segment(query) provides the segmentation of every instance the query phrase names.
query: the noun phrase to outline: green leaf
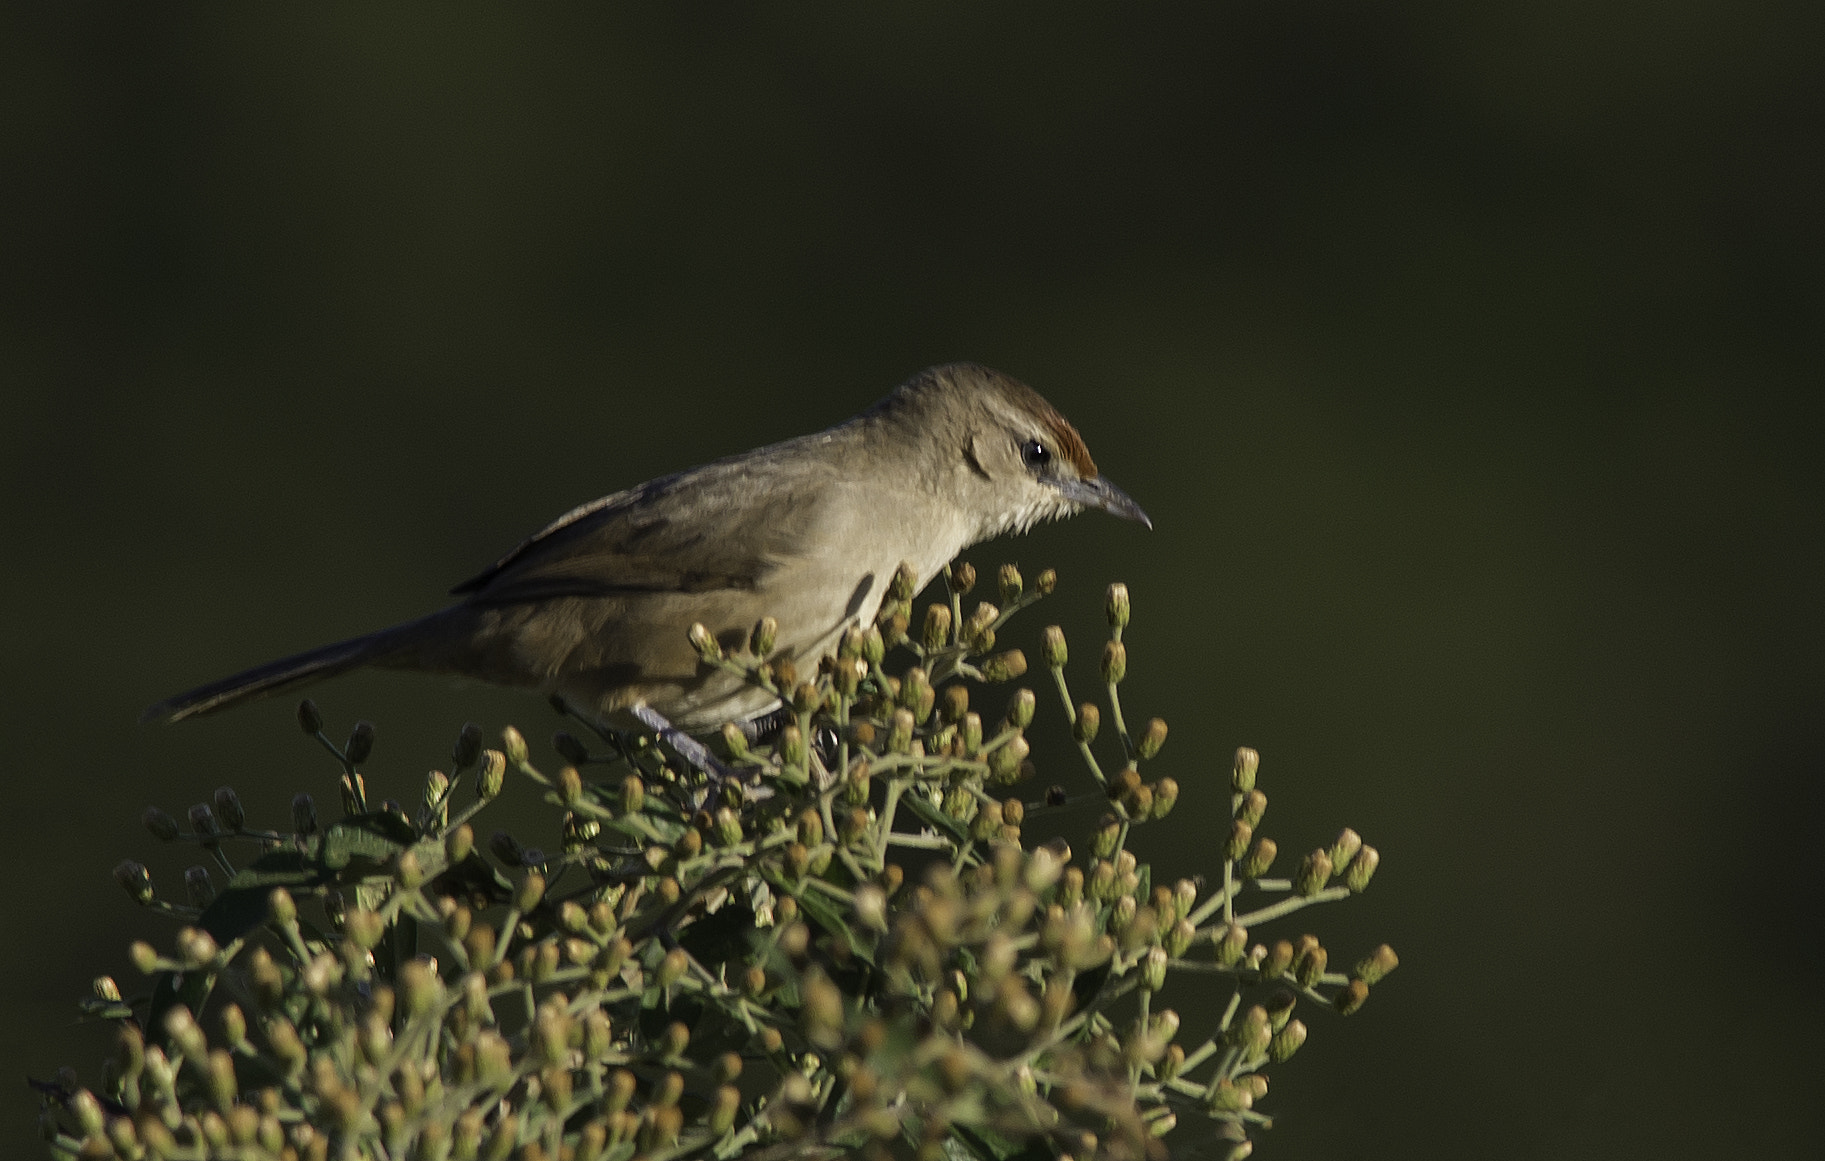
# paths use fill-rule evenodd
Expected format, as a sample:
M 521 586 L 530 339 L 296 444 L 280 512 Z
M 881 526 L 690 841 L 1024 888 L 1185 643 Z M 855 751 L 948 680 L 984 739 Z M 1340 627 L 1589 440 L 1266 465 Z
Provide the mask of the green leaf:
M 871 964 L 875 961 L 872 947 L 858 938 L 848 923 L 847 917 L 832 900 L 813 890 L 806 890 L 797 897 L 802 911 L 828 932 L 839 935 L 847 942 L 852 952 L 859 958 Z
M 418 837 L 408 822 L 392 813 L 375 812 L 352 817 L 329 828 L 320 841 L 318 848 L 320 861 L 331 870 L 340 870 L 358 861 L 376 868 L 416 841 Z
M 968 841 L 968 833 L 963 824 L 950 817 L 918 791 L 913 789 L 901 797 L 900 804 L 908 807 L 923 821 L 959 842 Z
M 263 924 L 268 916 L 270 895 L 275 888 L 284 887 L 296 894 L 311 894 L 334 880 L 335 875 L 303 852 L 295 849 L 280 849 L 265 852 L 252 864 L 238 872 L 199 918 L 198 925 L 220 944 L 227 944 Z

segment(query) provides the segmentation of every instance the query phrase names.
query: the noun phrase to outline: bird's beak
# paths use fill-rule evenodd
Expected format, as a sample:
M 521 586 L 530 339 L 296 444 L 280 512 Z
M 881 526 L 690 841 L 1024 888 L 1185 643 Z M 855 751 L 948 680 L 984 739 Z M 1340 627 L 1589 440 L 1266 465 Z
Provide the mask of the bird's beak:
M 1099 475 L 1092 479 L 1062 479 L 1053 481 L 1066 498 L 1085 507 L 1097 509 L 1118 517 L 1140 523 L 1151 530 L 1152 521 L 1135 501 L 1105 477 Z

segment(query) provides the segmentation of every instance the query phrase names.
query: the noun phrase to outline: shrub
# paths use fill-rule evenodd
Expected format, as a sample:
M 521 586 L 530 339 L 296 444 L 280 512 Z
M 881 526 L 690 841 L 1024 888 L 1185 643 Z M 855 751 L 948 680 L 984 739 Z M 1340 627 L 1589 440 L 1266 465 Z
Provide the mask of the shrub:
M 547 774 L 512 727 L 495 750 L 466 725 L 444 772 L 430 774 L 414 811 L 369 801 L 364 775 L 374 731 L 364 722 L 338 747 L 309 701 L 299 721 L 340 763 L 341 818 L 324 826 L 309 795 L 296 797 L 288 830 L 253 829 L 227 787 L 181 822 L 153 807 L 145 822 L 156 838 L 200 849 L 180 903 L 157 894 L 143 865 L 125 861 L 114 874 L 135 899 L 183 923 L 169 952 L 136 943 L 130 955 L 151 986 L 130 1002 L 103 976 L 86 1011 L 118 1025 L 117 1050 L 95 1090 L 79 1088 L 70 1072 L 42 1085 L 51 1151 L 64 1157 L 664 1160 L 838 1156 L 1154 1158 L 1170 1133 L 1219 1139 L 1232 1159 L 1248 1155 L 1267 1088 L 1265 1068 L 1294 1054 L 1308 1035 L 1298 1002 L 1352 1014 L 1396 959 L 1384 945 L 1341 973 L 1317 938 L 1257 938 L 1269 922 L 1364 889 L 1379 857 L 1350 830 L 1276 879 L 1255 752 L 1238 750 L 1229 778 L 1229 827 L 1209 879 L 1158 883 L 1127 847 L 1131 831 L 1174 810 L 1182 788 L 1163 768 L 1164 721 L 1129 727 L 1121 699 L 1128 590 L 1111 585 L 1099 666 L 1104 704 L 1076 703 L 1066 682 L 1064 632 L 1046 628 L 1042 657 L 1094 790 L 1032 792 L 1034 693 L 1017 688 L 999 716 L 972 707 L 972 691 L 1025 674 L 1024 654 L 994 648 L 1007 619 L 1053 589 L 1050 571 L 1028 588 L 1013 567 L 1001 569 L 995 599 L 965 609 L 975 572 L 960 564 L 914 626 L 910 577 L 902 575 L 877 621 L 801 672 L 774 652 L 767 621 L 732 655 L 694 627 L 701 658 L 776 692 L 784 706 L 770 734 L 727 727 L 715 758 L 679 738 L 595 730 L 553 738 L 564 765 Z M 554 851 L 501 832 L 478 844 L 474 822 L 512 776 L 535 783 L 561 815 Z M 1216 1029 L 1188 1049 L 1162 989 L 1181 975 L 1215 978 L 1231 990 Z M 1081 824 L 1095 817 L 1080 854 L 1051 827 Z

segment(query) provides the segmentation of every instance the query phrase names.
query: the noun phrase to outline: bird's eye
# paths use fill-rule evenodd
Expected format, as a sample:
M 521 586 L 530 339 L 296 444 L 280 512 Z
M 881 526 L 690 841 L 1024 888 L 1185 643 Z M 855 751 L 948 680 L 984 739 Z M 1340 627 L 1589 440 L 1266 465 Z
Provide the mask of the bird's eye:
M 1042 443 L 1035 439 L 1029 439 L 1023 443 L 1020 450 L 1022 459 L 1026 466 L 1033 470 L 1041 469 L 1047 466 L 1051 459 L 1051 453 Z

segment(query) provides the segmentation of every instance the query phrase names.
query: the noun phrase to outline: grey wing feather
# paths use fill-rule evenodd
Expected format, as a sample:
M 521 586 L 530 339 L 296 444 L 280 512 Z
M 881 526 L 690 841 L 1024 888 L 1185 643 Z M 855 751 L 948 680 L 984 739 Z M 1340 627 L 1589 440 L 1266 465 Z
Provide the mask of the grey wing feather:
M 503 605 L 565 597 L 595 597 L 644 592 L 701 592 L 722 589 L 755 589 L 811 518 L 808 504 L 794 502 L 794 494 L 807 494 L 807 489 L 778 487 L 776 464 L 757 467 L 742 457 L 654 481 L 583 505 L 560 517 L 481 574 L 450 590 L 477 605 Z M 755 494 L 762 490 L 770 496 L 768 527 L 754 530 Z

